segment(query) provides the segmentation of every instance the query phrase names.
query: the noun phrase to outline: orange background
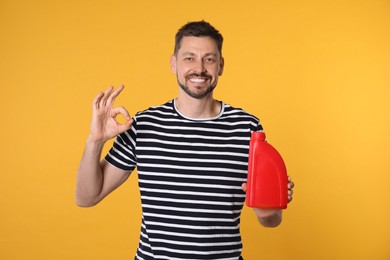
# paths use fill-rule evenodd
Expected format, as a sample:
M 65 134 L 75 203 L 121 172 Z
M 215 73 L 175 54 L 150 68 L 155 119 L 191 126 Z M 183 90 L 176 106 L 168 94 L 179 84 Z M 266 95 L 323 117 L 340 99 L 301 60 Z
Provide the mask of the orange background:
M 250 260 L 265 259 L 285 260 L 357 259 L 390 260 L 390 169 L 389 165 L 390 59 L 390 0 L 318 1 L 301 0 L 219 1 L 90 1 L 0 0 L 0 50 L 1 122 L 0 227 L 0 260 L 33 259 L 79 260 L 90 259 L 133 259 L 139 236 L 140 222 L 140 206 L 135 173 L 125 184 L 95 208 L 79 209 L 74 202 L 74 188 L 77 169 L 88 133 L 92 98 L 110 85 L 124 84 L 126 88 L 115 104 L 124 106 L 133 114 L 152 105 L 160 105 L 177 95 L 176 77 L 170 72 L 169 59 L 173 51 L 174 35 L 179 27 L 189 21 L 206 19 L 224 34 L 225 70 L 215 93 L 216 98 L 245 109 L 261 118 L 269 140 L 284 156 L 288 170 L 296 184 L 294 200 L 284 214 L 284 222 L 276 229 L 265 229 L 258 224 L 252 211 L 246 208 L 241 219 L 245 258 Z

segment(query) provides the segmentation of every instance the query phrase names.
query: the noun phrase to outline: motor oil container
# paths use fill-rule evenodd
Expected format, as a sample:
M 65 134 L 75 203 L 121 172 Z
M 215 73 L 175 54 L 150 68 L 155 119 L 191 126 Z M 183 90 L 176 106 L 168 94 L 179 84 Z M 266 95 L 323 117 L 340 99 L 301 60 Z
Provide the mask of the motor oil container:
M 246 201 L 247 206 L 255 208 L 262 208 L 283 209 L 287 208 L 288 196 L 288 180 L 286 166 L 279 152 L 270 144 L 265 141 L 265 132 L 253 132 L 251 136 L 249 153 Z

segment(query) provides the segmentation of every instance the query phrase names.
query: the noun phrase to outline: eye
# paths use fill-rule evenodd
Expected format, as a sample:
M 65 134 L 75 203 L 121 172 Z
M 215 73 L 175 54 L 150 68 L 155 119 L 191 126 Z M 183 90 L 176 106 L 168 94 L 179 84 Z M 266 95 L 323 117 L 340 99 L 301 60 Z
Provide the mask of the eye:
M 188 62 L 194 61 L 193 60 L 193 58 L 191 57 L 185 57 L 184 60 Z
M 206 58 L 205 61 L 210 64 L 215 63 L 216 60 L 214 58 L 208 57 L 210 58 Z

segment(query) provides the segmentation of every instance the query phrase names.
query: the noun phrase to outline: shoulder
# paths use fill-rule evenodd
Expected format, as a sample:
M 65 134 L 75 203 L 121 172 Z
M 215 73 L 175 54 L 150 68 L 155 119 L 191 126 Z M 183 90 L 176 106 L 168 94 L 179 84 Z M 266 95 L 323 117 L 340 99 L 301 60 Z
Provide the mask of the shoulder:
M 224 115 L 227 116 L 245 119 L 249 119 L 255 121 L 259 121 L 259 118 L 256 116 L 239 107 L 235 107 L 229 104 L 225 103 L 223 103 L 224 105 Z
M 156 106 L 152 106 L 142 111 L 136 113 L 134 117 L 135 121 L 137 121 L 143 118 L 146 118 L 155 116 L 161 118 L 171 118 L 175 113 L 173 107 L 173 101 L 171 100 L 161 105 Z
M 258 117 L 252 114 L 241 108 L 232 106 L 224 103 L 224 112 L 221 119 L 236 125 L 246 125 L 252 131 L 259 131 L 263 130 L 263 128 Z

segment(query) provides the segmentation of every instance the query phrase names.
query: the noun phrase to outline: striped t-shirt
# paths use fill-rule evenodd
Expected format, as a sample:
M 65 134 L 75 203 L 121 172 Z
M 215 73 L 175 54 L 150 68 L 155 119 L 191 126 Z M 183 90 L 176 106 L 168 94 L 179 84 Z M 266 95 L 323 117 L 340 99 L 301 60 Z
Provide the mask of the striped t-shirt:
M 215 118 L 199 119 L 187 118 L 176 109 L 174 100 L 163 105 L 150 108 L 135 115 L 131 129 L 118 136 L 105 159 L 114 166 L 127 171 L 132 171 L 137 168 L 142 207 L 142 221 L 139 245 L 134 259 L 165 259 L 169 260 L 190 259 L 215 259 L 236 260 L 241 259 L 242 244 L 240 233 L 240 215 L 245 199 L 245 194 L 240 186 L 247 180 L 247 167 L 250 137 L 251 132 L 263 130 L 258 119 L 244 111 L 221 102 L 221 112 Z

